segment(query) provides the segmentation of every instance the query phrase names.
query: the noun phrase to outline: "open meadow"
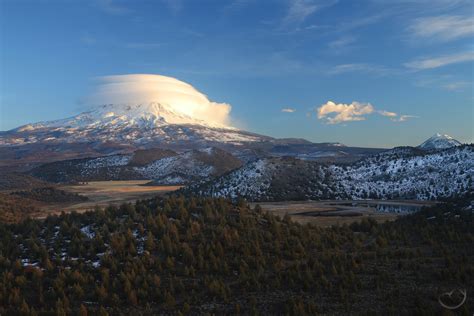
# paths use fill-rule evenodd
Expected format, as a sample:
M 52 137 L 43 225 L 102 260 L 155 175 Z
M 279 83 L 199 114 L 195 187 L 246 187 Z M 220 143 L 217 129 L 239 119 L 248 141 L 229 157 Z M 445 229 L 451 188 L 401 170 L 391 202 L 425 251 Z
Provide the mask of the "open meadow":
M 147 199 L 158 195 L 162 195 L 178 189 L 182 186 L 152 186 L 144 185 L 150 180 L 132 180 L 128 181 L 93 181 L 82 184 L 67 185 L 59 187 L 64 191 L 81 195 L 89 199 L 83 202 L 61 203 L 62 204 L 53 203 L 47 204 L 40 207 L 40 212 L 32 216 L 38 218 L 43 218 L 49 215 L 63 212 L 73 212 L 71 211 L 81 212 L 93 209 L 97 206 L 102 207 L 110 205 L 117 205 L 128 202 L 133 202 L 140 199 Z
M 259 204 L 264 212 L 266 211 L 282 218 L 287 214 L 295 221 L 301 224 L 310 223 L 319 226 L 327 226 L 349 224 L 360 220 L 364 218 L 371 218 L 380 223 L 387 221 L 394 221 L 398 216 L 409 214 L 420 209 L 425 206 L 428 207 L 437 204 L 431 201 L 391 200 L 324 200 L 322 201 L 293 201 L 273 202 L 251 203 L 252 206 Z

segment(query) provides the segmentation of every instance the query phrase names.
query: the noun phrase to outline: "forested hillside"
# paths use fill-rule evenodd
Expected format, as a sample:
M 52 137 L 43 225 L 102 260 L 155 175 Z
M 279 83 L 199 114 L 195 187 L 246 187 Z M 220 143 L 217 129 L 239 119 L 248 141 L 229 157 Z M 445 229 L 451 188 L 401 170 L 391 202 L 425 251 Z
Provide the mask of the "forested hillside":
M 330 314 L 439 314 L 443 311 L 438 302 L 438 295 L 461 286 L 470 294 L 474 289 L 473 213 L 460 205 L 446 204 L 383 224 L 368 220 L 348 226 L 325 228 L 296 224 L 287 217 L 282 219 L 263 213 L 258 206 L 251 210 L 243 200 L 236 204 L 224 199 L 170 197 L 144 201 L 81 214 L 66 214 L 41 221 L 28 220 L 16 225 L 0 225 L 0 314 L 5 315 L 56 315 L 77 314 L 81 315 L 228 314 L 277 314 L 300 315 L 321 313 Z M 467 314 L 474 306 L 471 294 L 459 311 Z
M 38 210 L 35 204 L 35 201 L 10 194 L 0 193 L 0 222 L 5 223 L 10 223 L 19 222 L 25 219 Z

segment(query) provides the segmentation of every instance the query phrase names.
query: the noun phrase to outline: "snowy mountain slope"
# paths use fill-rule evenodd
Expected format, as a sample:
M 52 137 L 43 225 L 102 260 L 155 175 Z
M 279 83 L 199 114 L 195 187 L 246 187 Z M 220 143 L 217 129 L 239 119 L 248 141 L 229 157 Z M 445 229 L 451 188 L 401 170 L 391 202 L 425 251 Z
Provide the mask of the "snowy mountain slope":
M 180 154 L 169 150 L 158 150 L 154 149 L 138 151 L 132 154 L 114 155 L 103 157 L 83 159 L 78 159 L 55 162 L 43 165 L 33 169 L 30 174 L 38 178 L 53 182 L 66 182 L 104 180 L 152 179 L 158 184 L 179 184 L 188 183 L 200 179 L 207 180 L 241 166 L 241 162 L 230 154 L 217 148 L 207 148 L 202 150 L 193 150 L 184 152 Z
M 244 132 L 232 127 L 200 120 L 174 110 L 165 104 L 153 102 L 146 104 L 108 104 L 66 119 L 29 124 L 0 134 L 0 145 L 18 145 L 42 142 L 60 142 L 75 143 L 104 141 L 134 144 L 160 143 L 187 141 L 244 142 L 253 142 L 267 138 L 252 133 Z
M 438 152 L 416 155 L 404 156 L 379 154 L 349 165 L 327 165 L 309 161 L 277 159 L 263 159 L 245 166 L 202 185 L 191 186 L 189 190 L 194 193 L 205 195 L 235 197 L 242 196 L 250 200 L 262 201 L 269 200 L 348 198 L 356 199 L 369 198 L 401 198 L 434 199 L 459 195 L 474 191 L 473 183 L 474 177 L 474 145 L 464 145 Z
M 449 135 L 437 133 L 421 144 L 418 147 L 425 150 L 429 150 L 444 149 L 452 147 L 461 145 L 461 143 L 450 136 Z

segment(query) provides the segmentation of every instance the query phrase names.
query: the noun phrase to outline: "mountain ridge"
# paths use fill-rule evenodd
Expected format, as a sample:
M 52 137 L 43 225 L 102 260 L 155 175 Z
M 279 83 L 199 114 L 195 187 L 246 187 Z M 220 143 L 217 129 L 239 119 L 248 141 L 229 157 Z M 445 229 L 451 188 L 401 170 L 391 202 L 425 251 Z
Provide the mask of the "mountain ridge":
M 217 197 L 228 197 L 232 198 L 243 197 L 252 201 L 264 201 L 322 199 L 329 199 L 406 198 L 426 200 L 442 198 L 473 191 L 474 169 L 474 145 L 462 145 L 435 152 L 407 153 L 403 152 L 373 155 L 352 164 L 327 164 L 290 158 L 264 158 L 248 164 L 229 173 L 216 178 L 209 182 L 194 185 L 184 190 L 194 194 Z

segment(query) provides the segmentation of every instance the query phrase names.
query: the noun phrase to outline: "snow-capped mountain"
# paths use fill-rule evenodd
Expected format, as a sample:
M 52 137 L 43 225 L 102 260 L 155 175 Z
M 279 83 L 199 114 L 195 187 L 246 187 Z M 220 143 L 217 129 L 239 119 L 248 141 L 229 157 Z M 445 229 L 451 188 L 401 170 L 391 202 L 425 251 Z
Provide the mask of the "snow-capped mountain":
M 241 130 L 226 124 L 222 121 L 204 120 L 197 116 L 179 110 L 176 104 L 172 106 L 166 103 L 150 102 L 148 103 L 106 104 L 69 118 L 24 125 L 9 131 L 0 133 L 0 167 L 19 170 L 28 170 L 42 163 L 68 159 L 96 157 L 114 154 L 128 154 L 138 149 L 165 148 L 179 152 L 210 147 L 216 147 L 227 151 L 246 162 L 264 156 L 291 156 L 306 159 L 354 160 L 379 151 L 381 149 L 346 147 L 338 143 L 314 143 L 299 139 L 278 139 Z
M 195 185 L 188 189 L 194 193 L 215 196 L 224 196 L 234 198 L 241 196 L 253 201 L 278 200 L 291 200 L 348 198 L 352 199 L 383 198 L 433 199 L 465 194 L 474 191 L 474 145 L 462 145 L 440 151 L 409 155 L 387 154 L 382 153 L 372 156 L 350 165 L 327 165 L 312 161 L 304 161 L 296 159 L 283 159 L 279 158 L 263 159 L 246 165 L 238 169 L 202 185 Z
M 102 83 L 86 102 L 90 105 L 96 104 L 86 112 L 64 119 L 28 124 L 8 131 L 0 132 L 0 169 L 5 168 L 25 171 L 44 163 L 61 160 L 107 156 L 115 154 L 129 154 L 137 150 L 154 148 L 169 149 L 180 153 L 194 149 L 200 150 L 210 147 L 216 147 L 227 151 L 246 162 L 262 157 L 271 156 L 289 156 L 307 159 L 353 160 L 381 150 L 370 148 L 355 148 L 345 147 L 338 143 L 323 143 L 317 144 L 301 139 L 278 139 L 241 130 L 231 126 L 231 105 L 212 101 L 190 84 L 168 76 L 148 74 L 132 74 L 102 77 Z
M 106 104 L 75 116 L 65 119 L 28 124 L 9 131 L 0 132 L 0 168 L 20 170 L 28 170 L 42 163 L 69 159 L 95 157 L 114 154 L 128 154 L 138 149 L 161 148 L 166 148 L 181 152 L 193 149 L 203 149 L 209 147 L 218 147 L 233 153 L 237 152 L 244 160 L 253 159 L 255 155 L 251 150 L 248 154 L 244 151 L 250 144 L 272 142 L 274 138 L 244 131 L 212 120 L 205 121 L 196 116 L 190 115 L 179 111 L 167 104 L 152 102 L 150 103 Z
M 95 105 L 88 111 L 72 117 L 64 119 L 24 125 L 10 131 L 0 133 L 0 145 L 19 145 L 39 143 L 75 143 L 108 142 L 131 145 L 142 145 L 187 142 L 210 142 L 233 143 L 252 142 L 262 140 L 266 137 L 241 131 L 229 125 L 229 115 L 231 108 L 230 104 L 213 102 L 191 85 L 172 77 L 157 75 L 137 74 L 133 75 L 110 76 L 103 78 L 104 82 L 87 103 Z
M 444 134 L 437 133 L 428 139 L 420 145 L 418 147 L 425 150 L 429 150 L 444 149 L 452 147 L 461 145 L 461 142 L 460 142 L 448 135 Z
M 235 143 L 260 141 L 267 138 L 266 137 L 242 131 L 235 128 L 218 123 L 201 120 L 181 112 L 166 104 L 151 102 L 152 103 L 124 104 L 108 104 L 97 107 L 92 110 L 66 119 L 28 124 L 0 134 L 0 145 L 18 145 L 45 142 L 53 143 L 58 142 L 74 143 L 95 142 L 115 142 L 139 145 L 152 143 L 157 144 L 173 142 L 200 141 Z

